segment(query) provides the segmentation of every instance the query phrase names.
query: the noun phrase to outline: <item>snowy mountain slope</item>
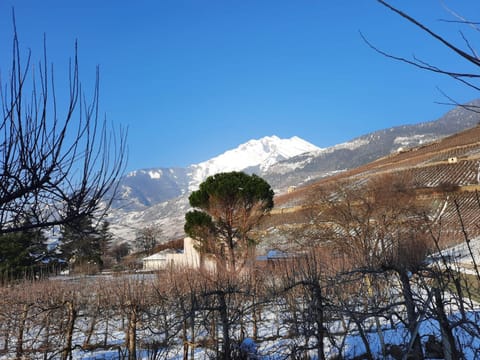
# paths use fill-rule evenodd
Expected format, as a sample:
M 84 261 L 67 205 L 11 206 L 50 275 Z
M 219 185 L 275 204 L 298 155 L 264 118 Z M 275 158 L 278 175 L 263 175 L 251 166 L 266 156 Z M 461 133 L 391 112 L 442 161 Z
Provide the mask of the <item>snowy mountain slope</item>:
M 142 210 L 148 207 L 186 194 L 198 188 L 199 184 L 209 176 L 220 172 L 239 171 L 255 168 L 259 172 L 268 170 L 271 166 L 279 161 L 285 160 L 303 153 L 320 150 L 319 148 L 297 137 L 293 137 L 289 139 L 282 139 L 276 136 L 270 136 L 255 140 L 251 140 L 239 146 L 211 159 L 201 163 L 192 165 L 187 168 L 158 168 L 144 169 L 133 171 L 120 180 L 120 194 L 121 199 L 114 204 L 115 208 L 123 207 L 129 210 Z
M 144 169 L 131 172 L 121 179 L 119 190 L 119 199 L 113 203 L 114 208 L 123 208 L 127 210 L 139 210 L 168 200 L 182 195 L 186 193 L 188 187 L 189 179 L 187 175 L 187 170 L 182 168 L 156 168 L 154 169 Z
M 458 107 L 446 113 L 446 114 L 438 120 L 411 125 L 398 126 L 377 131 L 364 135 L 347 142 L 314 152 L 300 155 L 277 163 L 270 167 L 267 172 L 259 173 L 278 191 L 284 191 L 291 185 L 303 185 L 334 173 L 354 168 L 395 152 L 422 145 L 475 126 L 480 122 L 480 113 L 471 111 L 464 107 Z M 480 100 L 475 100 L 469 104 L 476 107 L 480 106 Z
M 124 197 L 123 203 L 131 204 L 125 208 L 113 208 L 111 224 L 116 233 L 130 239 L 135 230 L 153 222 L 162 226 L 165 238 L 179 237 L 183 230 L 183 221 L 185 213 L 188 209 L 188 195 L 208 176 L 216 173 L 235 170 L 258 174 L 267 180 L 277 194 L 286 191 L 289 186 L 297 186 L 309 183 L 334 173 L 347 170 L 368 163 L 388 154 L 430 142 L 477 125 L 480 120 L 480 114 L 472 112 L 460 107 L 449 112 L 439 120 L 413 125 L 407 125 L 377 131 L 329 148 L 322 149 L 297 137 L 282 139 L 272 136 L 250 141 L 207 161 L 193 165 L 185 169 L 154 169 L 140 170 L 131 174 L 122 180 L 121 187 Z M 480 106 L 480 101 L 475 101 L 473 105 Z
M 222 172 L 237 171 L 252 168 L 257 168 L 264 172 L 277 162 L 291 158 L 307 152 L 317 151 L 321 150 L 312 144 L 296 136 L 288 139 L 281 139 L 276 136 L 270 136 L 256 140 L 252 140 L 207 161 L 195 165 L 189 166 L 191 180 L 189 190 L 195 190 L 199 184 L 209 176 Z
M 119 239 L 130 241 L 134 239 L 136 230 L 148 224 L 158 224 L 164 231 L 164 236 L 169 239 L 182 235 L 184 215 L 189 210 L 188 197 L 190 192 L 197 189 L 200 183 L 209 176 L 220 172 L 239 171 L 252 172 L 252 169 L 267 171 L 271 166 L 279 161 L 286 160 L 306 152 L 320 151 L 319 148 L 297 137 L 282 139 L 276 136 L 270 136 L 255 140 L 251 140 L 237 147 L 207 161 L 192 165 L 184 169 L 173 169 L 157 168 L 137 170 L 126 175 L 120 182 L 120 199 L 115 202 L 111 212 L 110 221 L 112 230 Z
M 111 231 L 115 236 L 115 241 L 120 242 L 132 242 L 135 238 L 137 230 L 143 228 L 147 225 L 157 225 L 162 231 L 161 240 L 177 239 L 183 237 L 183 232 L 184 218 L 185 214 L 190 208 L 187 195 L 182 195 L 167 201 L 161 202 L 153 205 L 142 210 L 128 211 L 124 209 L 113 209 L 109 218 Z

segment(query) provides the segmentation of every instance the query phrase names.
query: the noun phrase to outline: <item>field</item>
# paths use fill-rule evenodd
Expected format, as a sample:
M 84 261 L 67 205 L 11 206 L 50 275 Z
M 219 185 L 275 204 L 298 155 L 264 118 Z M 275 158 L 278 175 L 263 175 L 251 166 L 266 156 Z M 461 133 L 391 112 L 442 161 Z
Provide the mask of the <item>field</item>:
M 336 260 L 328 259 L 323 252 L 312 252 L 308 256 L 285 262 L 272 263 L 242 275 L 205 273 L 183 269 L 173 269 L 152 274 L 109 275 L 86 277 L 64 277 L 42 281 L 21 283 L 1 288 L 0 339 L 1 359 L 21 358 L 36 359 L 247 359 L 295 359 L 300 358 L 323 359 L 400 359 L 412 346 L 411 335 L 418 333 L 425 356 L 440 347 L 446 318 L 457 350 L 467 359 L 478 359 L 480 344 L 480 314 L 475 295 L 464 290 L 478 288 L 478 277 L 471 277 L 460 293 L 450 281 L 441 286 L 442 279 L 453 274 L 452 281 L 465 279 L 453 261 L 449 269 L 439 272 L 438 259 L 409 280 L 418 321 L 412 333 L 401 281 L 396 272 L 388 271 L 376 273 L 358 271 L 339 273 L 331 270 Z

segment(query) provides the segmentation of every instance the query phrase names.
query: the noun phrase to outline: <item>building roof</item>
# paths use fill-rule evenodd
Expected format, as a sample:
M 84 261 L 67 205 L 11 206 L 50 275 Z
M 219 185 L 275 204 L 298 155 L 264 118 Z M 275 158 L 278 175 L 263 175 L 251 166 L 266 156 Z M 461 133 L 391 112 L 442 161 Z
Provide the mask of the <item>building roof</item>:
M 284 259 L 291 258 L 292 254 L 287 253 L 283 251 L 275 249 L 270 249 L 272 250 L 268 250 L 266 254 L 257 256 L 257 260 L 260 261 L 272 260 L 279 259 Z
M 144 262 L 146 260 L 165 260 L 167 254 L 174 254 L 179 253 L 179 251 L 174 249 L 168 249 L 161 251 L 144 258 L 143 257 Z

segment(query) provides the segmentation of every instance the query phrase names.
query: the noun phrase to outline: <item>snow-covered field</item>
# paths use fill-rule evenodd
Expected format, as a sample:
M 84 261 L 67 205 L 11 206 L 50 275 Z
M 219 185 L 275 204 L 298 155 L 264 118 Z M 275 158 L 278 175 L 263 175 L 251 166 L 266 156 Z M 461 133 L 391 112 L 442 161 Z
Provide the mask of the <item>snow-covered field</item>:
M 225 342 L 224 325 L 228 330 L 233 358 L 274 359 L 319 358 L 319 354 L 325 354 L 326 359 L 357 359 L 369 352 L 376 359 L 402 359 L 398 353 L 408 348 L 411 333 L 401 296 L 402 292 L 395 277 L 390 275 L 379 278 L 379 285 L 372 294 L 360 276 L 353 283 L 343 288 L 341 279 L 336 283 L 319 281 L 320 287 L 316 288 L 304 278 L 286 279 L 295 273 L 283 273 L 277 269 L 274 276 L 268 270 L 252 284 L 251 279 L 208 277 L 177 270 L 164 275 L 144 274 L 51 279 L 47 281 L 1 288 L 0 301 L 0 359 L 24 358 L 33 359 L 58 359 L 69 358 L 64 350 L 71 349 L 72 359 L 128 359 L 128 337 L 135 339 L 136 359 L 187 359 L 217 359 Z M 465 360 L 480 359 L 480 309 L 474 301 L 462 298 L 443 287 L 440 299 L 457 347 Z M 426 354 L 431 353 L 430 347 L 441 347 L 442 332 L 437 314 L 438 306 L 431 294 L 432 282 L 419 277 L 411 279 L 419 322 L 418 331 Z M 323 346 L 320 351 L 318 340 L 323 336 Z
M 459 268 L 464 273 L 472 275 L 476 275 L 477 273 L 475 270 L 475 265 L 480 265 L 480 238 L 470 240 L 467 244 L 467 242 L 463 242 L 460 244 L 442 251 L 442 255 L 452 264 Z

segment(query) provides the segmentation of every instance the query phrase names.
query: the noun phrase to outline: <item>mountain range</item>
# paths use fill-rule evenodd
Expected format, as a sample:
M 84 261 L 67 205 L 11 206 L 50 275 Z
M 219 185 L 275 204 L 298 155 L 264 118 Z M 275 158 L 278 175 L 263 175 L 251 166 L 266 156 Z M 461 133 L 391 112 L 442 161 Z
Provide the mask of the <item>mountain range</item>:
M 119 241 L 133 241 L 136 230 L 152 224 L 159 226 L 163 232 L 163 239 L 168 240 L 183 236 L 183 228 L 184 214 L 189 210 L 188 195 L 204 180 L 209 176 L 219 172 L 234 171 L 244 171 L 248 173 L 255 173 L 267 180 L 277 194 L 285 193 L 288 188 L 303 186 L 330 175 L 357 167 L 393 153 L 399 152 L 428 143 L 477 125 L 480 121 L 480 114 L 461 106 L 450 111 L 438 120 L 417 124 L 394 127 L 373 132 L 328 148 L 320 148 L 296 136 L 288 139 L 281 139 L 276 136 L 270 136 L 255 140 L 251 140 L 239 146 L 209 160 L 183 168 L 154 168 L 137 170 L 129 173 L 120 180 L 119 189 L 119 198 L 114 202 L 110 217 L 111 229 Z M 480 107 L 480 99 L 467 104 Z

